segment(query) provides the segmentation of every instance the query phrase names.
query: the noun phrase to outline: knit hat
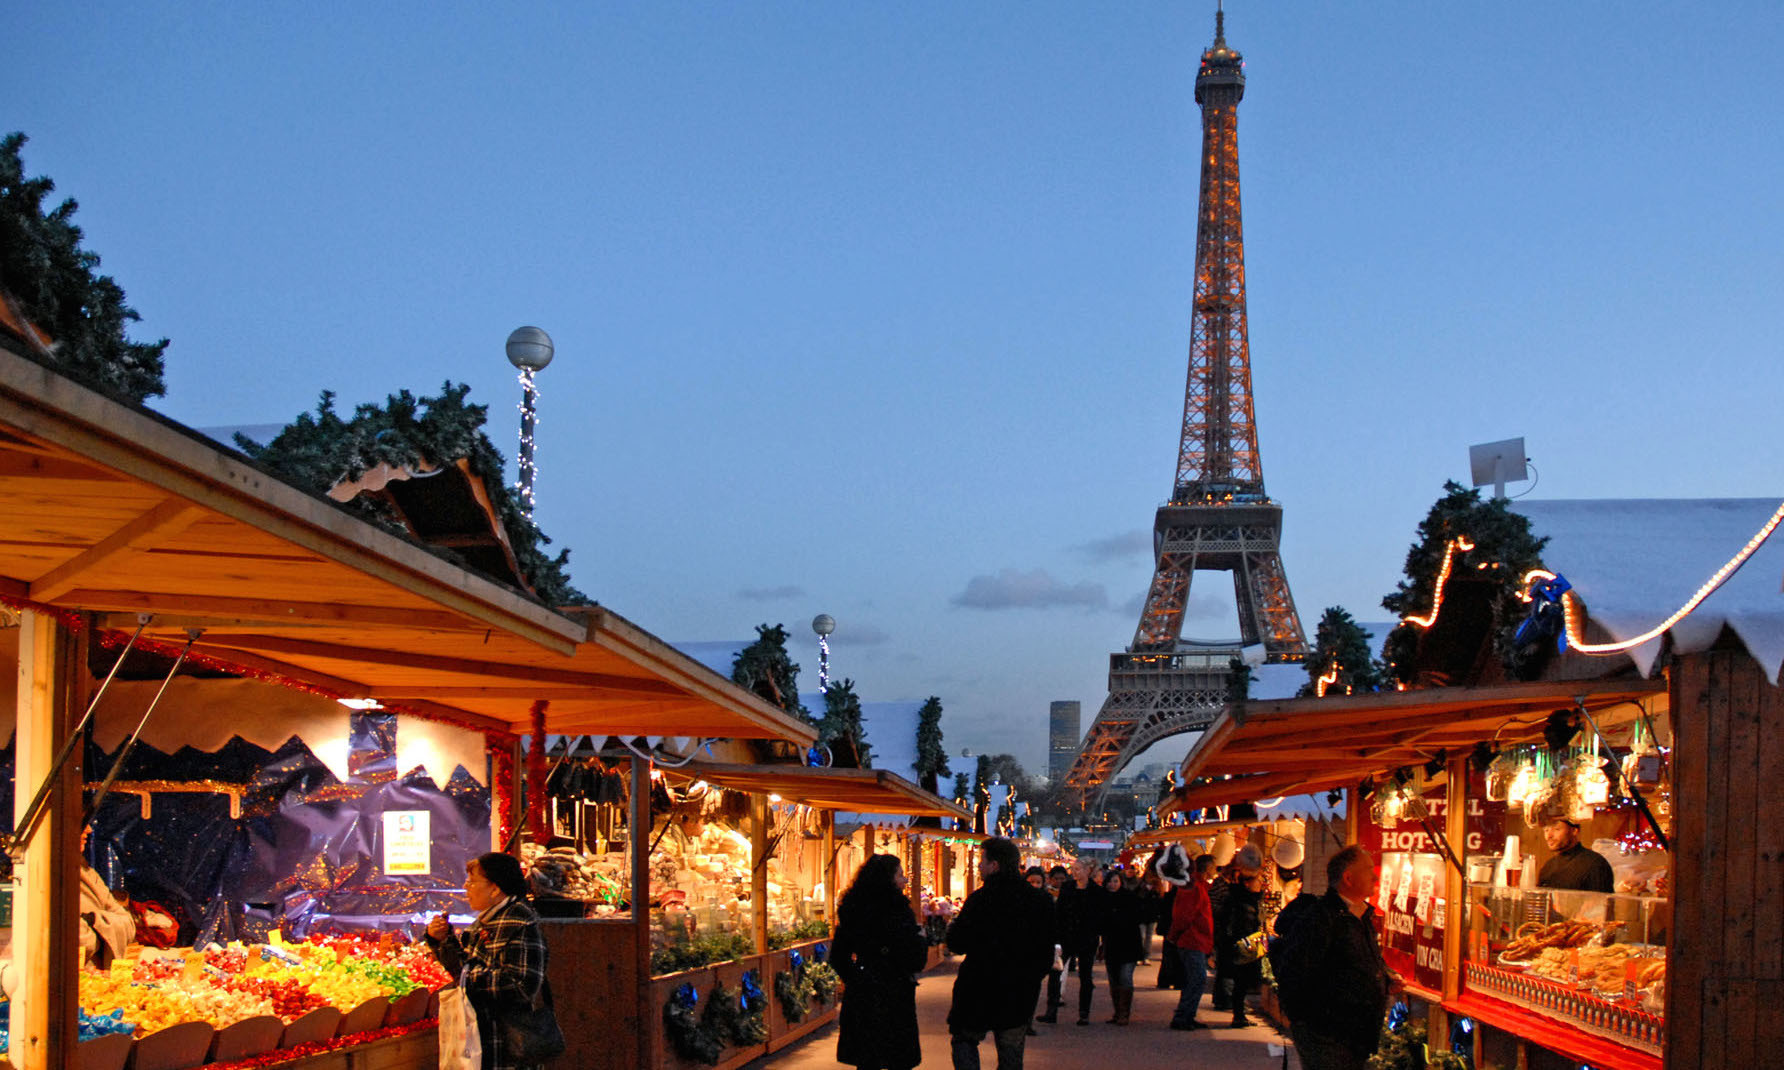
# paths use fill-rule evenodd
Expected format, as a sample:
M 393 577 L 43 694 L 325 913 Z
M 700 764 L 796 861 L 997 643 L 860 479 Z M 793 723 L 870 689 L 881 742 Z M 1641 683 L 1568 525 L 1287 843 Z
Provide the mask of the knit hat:
M 1223 832 L 1215 836 L 1209 852 L 1213 857 L 1218 867 L 1224 867 L 1232 862 L 1238 846 L 1231 834 Z
M 1190 883 L 1192 872 L 1187 853 L 1181 844 L 1173 843 L 1166 846 L 1160 853 L 1155 865 L 1155 870 L 1159 876 L 1169 884 L 1180 887 L 1186 886 Z
M 1305 855 L 1303 846 L 1294 836 L 1285 836 L 1278 839 L 1272 850 L 1272 858 L 1280 869 L 1295 869 L 1302 865 Z
M 1249 877 L 1262 871 L 1263 859 L 1261 851 L 1254 845 L 1248 843 L 1237 850 L 1236 854 L 1233 860 L 1242 874 Z

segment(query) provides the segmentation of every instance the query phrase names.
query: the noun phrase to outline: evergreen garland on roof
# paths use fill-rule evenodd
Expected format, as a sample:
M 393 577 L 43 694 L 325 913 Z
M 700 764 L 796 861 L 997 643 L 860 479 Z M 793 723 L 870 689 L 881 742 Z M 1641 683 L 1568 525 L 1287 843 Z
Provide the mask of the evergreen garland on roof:
M 1368 640 L 1372 637 L 1344 608 L 1335 606 L 1326 609 L 1316 629 L 1315 647 L 1305 664 L 1309 680 L 1297 693 L 1298 697 L 1318 696 L 1318 680 L 1337 668 L 1337 678 L 1327 686 L 1326 695 L 1378 691 L 1383 681 L 1382 668 L 1371 656 Z
M 788 633 L 783 624 L 769 625 L 765 623 L 756 627 L 758 638 L 735 655 L 730 678 L 735 683 L 809 725 L 816 723 L 809 712 L 800 702 L 797 683 L 800 666 L 792 661 L 787 650 Z
M 80 247 L 84 232 L 70 221 L 79 205 L 69 198 L 49 212 L 43 210 L 44 199 L 56 188 L 49 177 L 25 179 L 21 151 L 28 138 L 20 132 L 0 138 L 0 288 L 12 297 L 22 315 L 50 337 L 51 358 L 57 370 L 96 390 L 134 403 L 165 394 L 163 353 L 169 342 L 165 338 L 153 343 L 133 343 L 125 337 L 126 324 L 140 320 L 139 314 L 124 303 L 125 293 L 112 277 L 95 273 L 101 257 Z
M 1528 518 L 1511 511 L 1505 499 L 1482 501 L 1478 489 L 1467 489 L 1452 481 L 1445 481 L 1445 495 L 1434 504 L 1418 528 L 1418 540 L 1409 549 L 1404 568 L 1405 577 L 1381 605 L 1399 617 L 1429 613 L 1436 596 L 1436 583 L 1450 539 L 1463 535 L 1474 543 L 1473 550 L 1456 553 L 1450 580 L 1488 581 L 1496 586 L 1492 601 L 1494 646 L 1512 679 L 1525 679 L 1536 666 L 1531 651 L 1518 650 L 1511 638 L 1524 614 L 1517 581 L 1531 569 L 1541 567 L 1541 551 L 1549 540 L 1532 536 Z M 1399 681 L 1410 684 L 1416 672 L 1415 657 L 1421 629 L 1402 623 L 1391 631 L 1384 645 L 1383 662 Z
M 356 479 L 377 465 L 443 467 L 465 458 L 473 476 L 481 480 L 512 547 L 519 569 L 542 601 L 551 606 L 586 604 L 592 601 L 573 586 L 567 571 L 568 549 L 549 557 L 542 548 L 552 541 L 523 513 L 516 494 L 504 481 L 505 460 L 484 431 L 488 406 L 466 403 L 469 385 L 445 382 L 438 396 L 418 398 L 405 389 L 388 397 L 383 405 L 358 405 L 350 419 L 343 419 L 334 407 L 335 393 L 324 390 L 314 413 L 303 413 L 264 446 L 238 434 L 235 443 L 248 455 L 296 485 L 320 495 L 341 481 Z M 344 507 L 398 535 L 409 537 L 406 526 L 387 502 L 362 494 Z

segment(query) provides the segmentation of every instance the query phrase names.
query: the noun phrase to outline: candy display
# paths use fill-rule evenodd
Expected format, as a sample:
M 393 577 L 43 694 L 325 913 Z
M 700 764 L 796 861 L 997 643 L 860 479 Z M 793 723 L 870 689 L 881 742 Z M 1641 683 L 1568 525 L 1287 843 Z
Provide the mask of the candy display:
M 423 945 L 358 938 L 315 938 L 300 944 L 231 945 L 199 952 L 188 949 L 144 949 L 141 957 L 115 960 L 107 971 L 83 971 L 80 980 L 80 1001 L 94 1034 L 130 1031 L 142 1036 L 185 1021 L 204 1021 L 221 1028 L 254 1016 L 274 1015 L 288 1023 L 317 1008 L 331 1006 L 347 1010 L 375 998 L 396 998 L 420 988 L 438 989 L 451 981 Z

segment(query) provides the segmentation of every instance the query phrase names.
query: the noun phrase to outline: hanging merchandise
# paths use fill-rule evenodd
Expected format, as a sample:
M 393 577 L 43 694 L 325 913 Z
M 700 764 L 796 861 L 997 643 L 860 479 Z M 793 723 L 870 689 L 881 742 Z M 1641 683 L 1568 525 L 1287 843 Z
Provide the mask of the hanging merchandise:
M 1516 752 L 1507 750 L 1501 752 L 1494 756 L 1487 770 L 1485 783 L 1487 799 L 1494 802 L 1502 802 L 1507 800 L 1509 792 L 1519 772 L 1520 764 Z

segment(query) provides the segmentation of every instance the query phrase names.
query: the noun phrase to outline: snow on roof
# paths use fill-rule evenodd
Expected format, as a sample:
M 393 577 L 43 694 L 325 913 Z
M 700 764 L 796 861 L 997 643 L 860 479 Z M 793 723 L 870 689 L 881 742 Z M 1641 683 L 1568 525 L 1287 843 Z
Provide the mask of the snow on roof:
M 1565 577 L 1585 606 L 1591 621 L 1616 641 L 1644 634 L 1677 611 L 1767 523 L 1779 505 L 1779 498 L 1756 499 L 1644 499 L 1525 501 L 1512 503 L 1512 509 L 1530 519 L 1534 534 L 1550 538 L 1542 554 L 1545 567 Z M 1727 625 L 1775 681 L 1784 665 L 1784 535 L 1769 539 L 1715 592 L 1669 631 L 1675 652 L 1687 653 L 1707 649 Z M 1651 673 L 1663 641 L 1657 638 L 1627 651 L 1641 673 Z

